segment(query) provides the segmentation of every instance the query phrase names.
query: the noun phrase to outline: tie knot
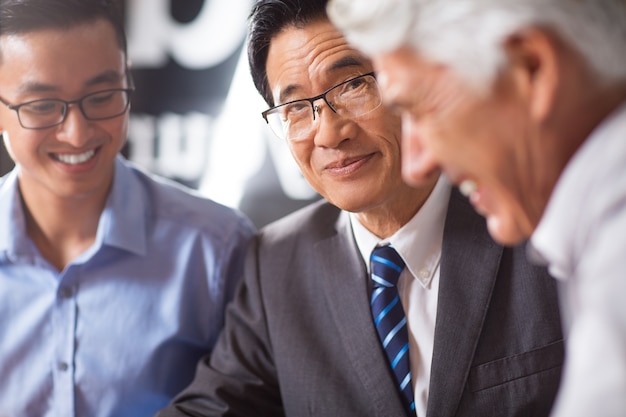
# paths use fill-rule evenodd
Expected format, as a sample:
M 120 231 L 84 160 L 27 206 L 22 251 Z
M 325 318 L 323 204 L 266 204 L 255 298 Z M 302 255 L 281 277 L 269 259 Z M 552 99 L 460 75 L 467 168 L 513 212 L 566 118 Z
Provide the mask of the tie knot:
M 371 271 L 375 286 L 381 286 L 390 287 L 396 285 L 400 275 L 405 266 L 405 263 L 397 252 L 390 244 L 386 246 L 378 247 L 373 250 L 371 256 Z

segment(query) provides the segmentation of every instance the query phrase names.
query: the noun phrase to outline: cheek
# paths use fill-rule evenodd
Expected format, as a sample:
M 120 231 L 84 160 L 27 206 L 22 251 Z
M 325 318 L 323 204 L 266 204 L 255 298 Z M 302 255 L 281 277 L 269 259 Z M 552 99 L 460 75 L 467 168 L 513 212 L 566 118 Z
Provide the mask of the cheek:
M 23 129 L 19 123 L 17 115 L 14 111 L 10 111 L 5 113 L 0 114 L 0 133 L 3 137 L 6 144 L 7 138 L 10 134 L 12 138 L 28 132 Z M 1 103 L 0 105 L 4 107 Z
M 385 107 L 381 106 L 369 119 L 363 119 L 359 121 L 359 128 L 369 136 L 379 138 L 379 140 L 385 143 L 384 147 L 392 148 L 395 152 L 399 152 L 403 131 L 403 121 L 401 117 L 390 111 Z
M 108 155 L 115 155 L 121 151 L 126 143 L 128 135 L 129 117 L 130 116 L 126 115 L 118 118 L 95 122 L 97 123 L 92 126 L 91 135 L 97 136 L 101 135 L 109 138 L 108 145 L 104 147 Z
M 403 136 L 401 125 L 399 121 L 393 125 L 397 125 L 397 129 L 382 132 L 381 134 L 377 135 L 381 143 L 385 145 L 381 146 L 387 149 L 382 151 L 389 157 L 391 161 L 390 163 L 394 165 L 397 163 L 399 165 L 402 152 Z
M 313 170 L 312 165 L 313 151 L 313 147 L 309 145 L 307 141 L 302 142 L 294 144 L 289 143 L 289 149 L 291 154 L 299 168 L 301 172 L 305 178 L 309 183 L 313 180 L 312 175 Z
M 11 130 L 5 130 L 2 134 L 3 143 L 10 157 L 17 163 L 22 163 L 29 159 L 34 159 L 35 156 L 40 143 L 44 141 L 41 132 L 36 130 L 19 130 L 13 129 Z M 16 133 L 8 133 L 10 132 L 18 132 Z
M 452 119 L 443 123 L 429 122 L 422 123 L 418 130 L 414 125 L 411 129 L 412 148 L 414 152 L 430 154 L 445 165 L 453 161 L 455 165 L 467 158 L 469 149 L 473 139 L 465 133 L 467 131 L 462 124 L 456 122 Z
M 456 103 L 453 109 L 448 109 L 442 113 L 429 124 L 428 143 L 434 152 L 443 157 L 455 159 L 477 165 L 493 154 L 503 151 L 502 133 L 508 129 L 499 122 L 501 118 L 493 111 L 492 107 L 475 103 L 468 101 Z
M 123 147 L 126 142 L 128 133 L 129 116 L 124 116 L 119 122 L 119 123 L 114 126 L 114 130 L 112 133 L 112 137 L 116 137 L 119 138 L 118 151 L 120 151 Z
M 436 143 L 435 133 L 430 132 L 426 124 L 415 120 L 410 114 L 406 113 L 403 117 L 402 122 L 402 155 L 408 158 L 418 158 L 426 141 L 430 147 L 431 141 Z

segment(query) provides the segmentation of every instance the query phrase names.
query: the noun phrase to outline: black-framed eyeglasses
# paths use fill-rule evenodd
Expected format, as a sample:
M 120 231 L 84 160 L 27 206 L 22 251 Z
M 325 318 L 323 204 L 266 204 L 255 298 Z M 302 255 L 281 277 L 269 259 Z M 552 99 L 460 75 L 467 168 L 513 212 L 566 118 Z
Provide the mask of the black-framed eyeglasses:
M 66 101 L 59 99 L 40 99 L 13 105 L 0 98 L 0 101 L 10 109 L 16 111 L 20 125 L 26 129 L 45 129 L 62 124 L 67 117 L 69 105 L 76 103 L 85 119 L 94 121 L 110 119 L 124 114 L 129 107 L 131 95 L 135 88 L 119 88 L 102 90 L 90 93 L 77 100 Z
M 330 88 L 321 94 L 314 97 L 295 100 L 272 107 L 262 113 L 263 117 L 273 131 L 279 138 L 291 141 L 298 141 L 308 138 L 314 130 L 315 113 L 319 111 L 315 101 L 322 99 L 333 112 L 348 118 L 355 118 L 363 116 L 379 107 L 382 102 L 380 91 L 374 73 L 370 72 L 344 81 Z

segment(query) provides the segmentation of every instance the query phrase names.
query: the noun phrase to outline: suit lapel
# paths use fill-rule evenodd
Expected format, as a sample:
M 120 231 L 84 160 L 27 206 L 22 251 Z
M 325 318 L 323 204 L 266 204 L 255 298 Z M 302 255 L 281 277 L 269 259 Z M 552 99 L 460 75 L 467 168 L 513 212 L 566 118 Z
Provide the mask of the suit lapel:
M 364 389 L 368 393 L 377 416 L 403 415 L 404 411 L 394 382 L 390 373 L 371 318 L 367 273 L 352 235 L 347 213 L 341 213 L 336 224 L 336 233 L 314 245 L 314 255 L 321 268 L 321 282 L 333 318 L 348 359 L 351 363 L 359 377 Z
M 498 245 L 490 238 L 483 218 L 476 213 L 468 202 L 454 189 L 450 199 L 445 225 L 442 251 L 438 302 L 427 416 L 454 416 L 464 390 L 495 282 L 502 254 L 502 247 Z

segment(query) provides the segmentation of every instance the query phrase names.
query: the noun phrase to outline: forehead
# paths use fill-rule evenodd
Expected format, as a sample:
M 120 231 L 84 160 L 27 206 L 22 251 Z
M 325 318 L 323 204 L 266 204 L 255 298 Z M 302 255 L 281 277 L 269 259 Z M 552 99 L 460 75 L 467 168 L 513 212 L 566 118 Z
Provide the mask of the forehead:
M 0 87 L 4 91 L 13 88 L 22 89 L 28 85 L 44 86 L 51 89 L 61 90 L 82 84 L 103 73 L 123 75 L 125 68 L 125 59 L 123 51 L 118 44 L 114 29 L 110 23 L 104 20 L 99 20 L 94 22 L 65 29 L 53 28 L 0 36 Z
M 384 100 L 387 104 L 400 110 L 404 107 L 410 107 L 416 104 L 424 104 L 431 100 L 442 99 L 442 92 L 449 92 L 452 86 L 461 87 L 454 72 L 443 64 L 426 59 L 411 47 L 403 46 L 393 51 L 377 54 L 373 59 L 373 65 L 377 73 L 377 78 Z
M 316 90 L 323 89 L 347 74 L 358 74 L 371 71 L 372 67 L 371 61 L 361 53 L 349 45 L 341 33 L 326 18 L 300 27 L 289 26 L 276 35 L 271 41 L 266 64 L 266 69 L 269 85 L 275 98 L 280 96 L 287 89 L 304 90 L 311 89 Z
M 404 46 L 393 51 L 377 54 L 373 59 L 373 65 L 377 72 L 379 84 L 388 96 L 398 96 L 411 95 L 410 89 L 404 88 L 408 85 L 416 84 L 418 80 L 423 80 L 426 74 L 431 71 L 433 67 L 420 60 L 420 58 L 416 52 L 409 47 Z

